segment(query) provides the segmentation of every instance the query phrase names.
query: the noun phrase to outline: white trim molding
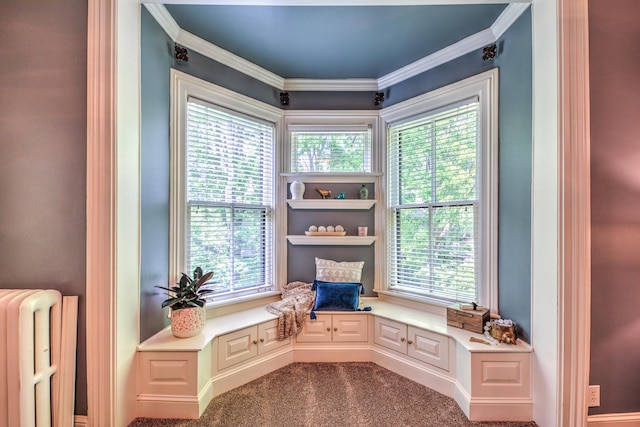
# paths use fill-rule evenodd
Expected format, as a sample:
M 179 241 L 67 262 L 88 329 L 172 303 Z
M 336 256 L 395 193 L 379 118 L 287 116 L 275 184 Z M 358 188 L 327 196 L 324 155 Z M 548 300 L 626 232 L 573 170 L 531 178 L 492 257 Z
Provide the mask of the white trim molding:
M 633 413 L 617 413 L 593 415 L 588 416 L 587 421 L 587 427 L 640 427 L 640 412 L 635 412 Z
M 136 0 L 97 0 L 88 2 L 87 67 L 87 190 L 86 298 L 87 400 L 88 407 L 87 422 L 88 426 L 112 426 L 127 425 L 134 416 L 136 387 L 135 354 L 139 330 L 137 322 L 140 296 L 139 287 L 139 177 L 140 171 L 139 146 L 139 58 L 140 3 Z
M 434 111 L 456 102 L 476 97 L 480 103 L 479 112 L 482 121 L 480 127 L 482 144 L 480 169 L 483 175 L 479 184 L 481 197 L 480 204 L 481 208 L 480 255 L 479 279 L 480 287 L 479 291 L 480 304 L 491 309 L 491 313 L 499 313 L 498 298 L 497 252 L 498 248 L 498 164 L 498 133 L 499 70 L 495 68 L 380 110 L 381 128 L 386 129 L 390 123 L 418 115 L 428 111 Z M 381 253 L 384 260 L 389 258 L 387 252 L 388 236 L 384 236 L 383 244 L 379 245 L 377 252 Z M 379 152 L 386 152 L 388 144 L 385 130 L 380 137 Z M 388 283 L 388 273 L 381 270 L 382 283 Z M 389 185 L 390 173 L 386 171 L 385 187 Z M 387 210 L 386 200 L 381 200 L 383 211 Z M 383 285 L 378 291 L 390 289 Z
M 558 332 L 560 336 L 560 374 L 562 409 L 561 425 L 584 425 L 587 414 L 590 356 L 591 292 L 591 244 L 590 137 L 589 56 L 588 29 L 588 0 L 562 0 L 559 4 L 560 24 L 560 61 L 559 98 L 561 126 L 560 141 L 560 163 L 559 184 L 560 188 L 559 259 L 560 273 L 559 278 L 560 318 L 558 324 Z
M 284 111 L 280 109 L 174 69 L 170 70 L 171 111 L 170 116 L 170 139 L 171 153 L 170 166 L 169 259 L 169 285 L 176 282 L 184 270 L 186 258 L 186 240 L 187 232 L 185 228 L 186 220 L 186 162 L 185 155 L 186 115 L 188 99 L 191 97 L 272 123 L 278 133 L 283 126 Z M 280 259 L 279 255 L 284 249 L 278 235 L 282 213 L 277 210 L 274 214 L 273 259 Z M 276 145 L 274 149 L 274 194 L 279 194 L 280 180 L 276 177 L 280 147 Z M 276 284 L 285 282 L 283 267 L 276 266 L 280 263 L 272 262 L 274 266 L 274 275 L 269 282 Z
M 201 54 L 280 90 L 299 91 L 370 91 L 381 90 L 406 80 L 473 51 L 495 42 L 520 16 L 529 6 L 529 2 L 509 4 L 492 25 L 488 28 L 377 79 L 290 79 L 284 78 L 238 56 L 180 28 L 163 4 L 152 2 L 143 4 L 170 38 L 175 42 Z M 206 4 L 225 4 L 225 2 L 202 2 Z M 412 4 L 427 4 L 430 2 L 412 2 Z M 373 6 L 375 2 L 366 2 L 368 6 Z M 452 1 L 452 4 L 461 3 Z
M 116 341 L 114 332 L 116 315 L 114 306 L 117 292 L 114 261 L 116 257 L 114 213 L 115 205 L 115 169 L 117 165 L 114 151 L 117 127 L 116 120 L 116 36 L 117 26 L 115 22 L 117 0 L 88 1 L 87 103 L 87 166 L 86 189 L 87 193 L 86 210 L 87 229 L 86 246 L 86 305 L 87 391 L 88 410 L 87 425 L 112 425 L 115 418 L 115 394 L 116 360 L 114 356 Z

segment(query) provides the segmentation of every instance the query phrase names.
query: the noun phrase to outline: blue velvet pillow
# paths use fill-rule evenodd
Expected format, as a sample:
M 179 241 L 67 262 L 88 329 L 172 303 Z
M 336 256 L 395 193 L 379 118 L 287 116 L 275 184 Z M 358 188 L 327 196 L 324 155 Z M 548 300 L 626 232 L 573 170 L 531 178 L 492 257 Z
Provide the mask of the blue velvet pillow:
M 315 280 L 311 289 L 316 291 L 316 295 L 314 307 L 313 311 L 320 310 L 343 310 L 354 311 L 358 309 L 359 301 L 359 295 L 364 293 L 364 286 L 360 283 L 326 282 Z

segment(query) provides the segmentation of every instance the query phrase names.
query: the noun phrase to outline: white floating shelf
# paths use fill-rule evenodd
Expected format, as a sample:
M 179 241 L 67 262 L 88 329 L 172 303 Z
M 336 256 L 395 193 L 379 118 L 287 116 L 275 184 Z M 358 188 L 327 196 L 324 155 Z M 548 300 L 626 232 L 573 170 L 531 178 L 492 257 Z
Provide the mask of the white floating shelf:
M 376 183 L 378 179 L 383 174 L 379 173 L 368 173 L 364 174 L 352 173 L 282 173 L 279 175 L 287 178 L 287 182 L 291 182 L 295 180 L 302 181 L 306 183 Z
M 366 199 L 364 200 L 358 199 L 288 199 L 287 202 L 292 209 L 325 209 L 368 210 L 375 204 L 376 200 L 372 199 Z
M 314 236 L 292 235 L 288 235 L 287 238 L 292 245 L 331 245 L 367 246 L 372 244 L 376 239 L 376 236 Z

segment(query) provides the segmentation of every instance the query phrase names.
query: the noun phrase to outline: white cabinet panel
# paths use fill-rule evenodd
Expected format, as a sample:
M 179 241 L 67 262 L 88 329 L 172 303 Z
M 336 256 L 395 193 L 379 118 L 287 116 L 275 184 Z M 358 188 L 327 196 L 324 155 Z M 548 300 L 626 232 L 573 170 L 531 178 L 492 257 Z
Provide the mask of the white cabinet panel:
M 288 338 L 280 341 L 277 340 L 278 334 L 278 320 L 274 320 L 258 325 L 258 335 L 259 339 L 258 352 L 260 354 L 288 345 L 292 339 Z
M 302 330 L 298 334 L 296 338 L 297 342 L 331 342 L 331 328 L 332 322 L 331 315 L 323 314 L 316 314 L 317 318 L 313 320 L 307 318 L 304 323 Z
M 301 343 L 320 342 L 368 342 L 368 315 L 356 314 L 320 314 L 316 313 L 317 318 L 313 320 L 307 318 L 301 331 L 297 336 L 296 341 Z
M 332 322 L 332 342 L 364 342 L 368 341 L 368 316 L 364 315 L 333 315 Z
M 258 355 L 257 338 L 257 327 L 253 326 L 220 336 L 218 346 L 218 368 L 222 369 L 247 360 Z
M 218 369 L 220 370 L 248 360 L 261 354 L 289 345 L 291 341 L 290 338 L 280 341 L 277 340 L 277 320 L 274 320 L 223 335 L 218 338 Z
M 375 317 L 374 324 L 375 329 L 374 336 L 374 342 L 380 345 L 399 352 L 405 354 L 407 350 L 406 337 L 406 326 L 405 324 L 386 319 Z
M 422 361 L 445 370 L 449 370 L 449 350 L 448 337 L 439 334 L 409 326 L 408 329 L 408 355 Z
M 442 369 L 449 371 L 449 338 L 445 336 L 387 319 L 376 317 L 374 321 L 375 332 L 374 333 L 374 343 L 380 345 Z

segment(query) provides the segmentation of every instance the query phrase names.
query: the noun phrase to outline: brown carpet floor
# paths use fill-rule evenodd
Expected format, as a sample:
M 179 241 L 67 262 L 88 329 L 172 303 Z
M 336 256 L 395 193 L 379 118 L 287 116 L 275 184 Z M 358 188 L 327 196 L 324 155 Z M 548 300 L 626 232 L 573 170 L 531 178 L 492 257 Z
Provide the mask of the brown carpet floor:
M 131 423 L 129 427 L 159 427 L 169 426 L 184 427 L 207 426 L 236 427 L 403 427 L 463 427 L 467 426 L 522 427 L 534 427 L 536 423 L 496 422 L 470 422 L 454 400 L 375 364 L 358 362 L 354 363 L 294 363 L 221 395 L 213 399 L 199 420 L 177 420 L 138 418 Z

